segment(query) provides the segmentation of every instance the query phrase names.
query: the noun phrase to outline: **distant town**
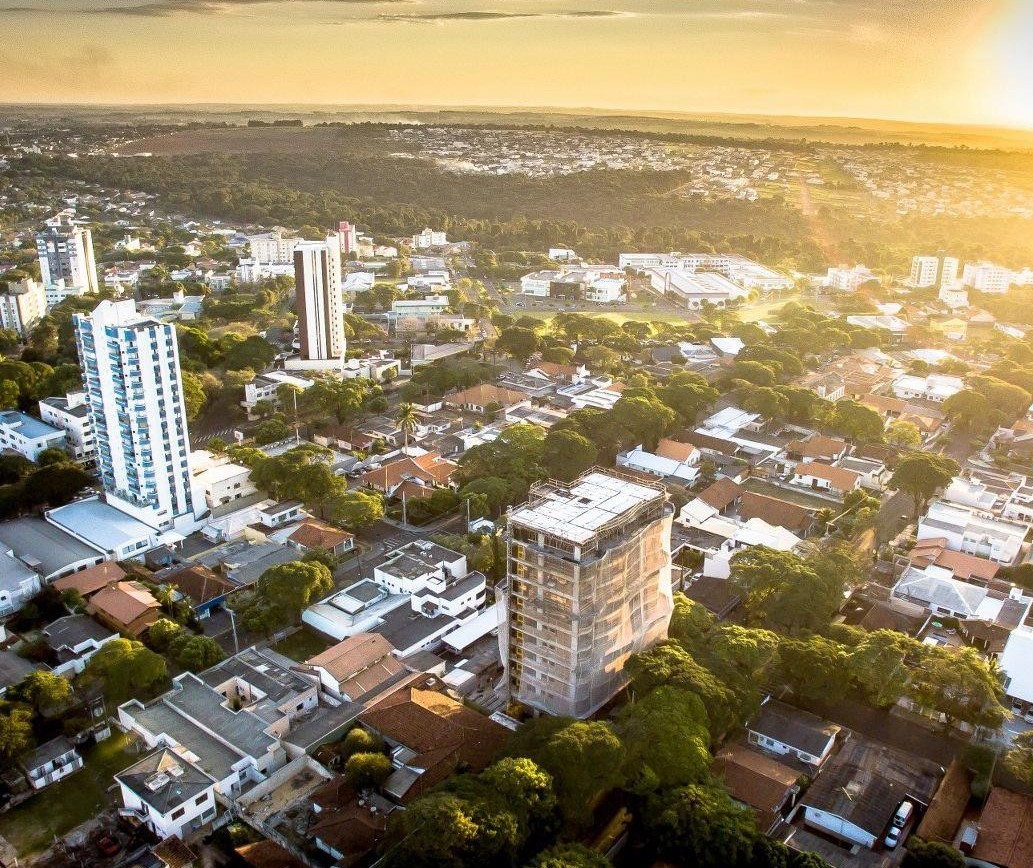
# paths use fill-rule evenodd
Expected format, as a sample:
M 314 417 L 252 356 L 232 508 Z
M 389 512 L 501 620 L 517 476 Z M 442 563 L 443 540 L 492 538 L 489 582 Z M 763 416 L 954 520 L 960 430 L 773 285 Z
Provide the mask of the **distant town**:
M 321 226 L 230 218 L 172 206 L 162 193 L 75 177 L 80 157 L 148 163 L 137 143 L 160 127 L 139 131 L 8 130 L 0 165 L 0 637 L 0 860 L 4 865 L 313 868 L 364 866 L 790 866 L 794 868 L 1033 864 L 1033 262 L 916 245 L 907 268 L 853 260 L 804 269 L 744 245 L 668 251 L 622 238 L 616 257 L 589 254 L 559 220 L 540 245 L 502 253 L 444 218 L 390 235 L 343 211 Z M 521 175 L 529 183 L 604 170 L 694 173 L 672 196 L 751 203 L 797 189 L 849 188 L 868 214 L 1033 217 L 1033 193 L 997 170 L 943 167 L 912 172 L 886 152 L 835 148 L 825 157 L 621 135 L 397 125 L 386 138 L 455 175 Z

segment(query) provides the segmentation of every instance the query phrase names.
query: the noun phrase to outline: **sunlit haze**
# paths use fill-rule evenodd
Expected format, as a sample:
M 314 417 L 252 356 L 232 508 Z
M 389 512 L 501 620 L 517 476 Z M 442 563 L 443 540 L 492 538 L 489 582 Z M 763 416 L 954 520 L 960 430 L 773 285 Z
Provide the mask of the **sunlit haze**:
M 558 106 L 884 118 L 1033 127 L 1033 5 L 1026 0 L 572 0 L 293 0 L 11 0 L 0 9 L 0 101 L 18 102 L 160 103 L 169 102 Z

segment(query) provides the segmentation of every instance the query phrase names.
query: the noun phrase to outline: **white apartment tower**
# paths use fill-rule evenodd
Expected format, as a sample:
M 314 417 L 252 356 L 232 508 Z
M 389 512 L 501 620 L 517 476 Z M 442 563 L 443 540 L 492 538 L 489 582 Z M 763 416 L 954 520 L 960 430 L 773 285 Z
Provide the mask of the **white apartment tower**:
M 304 241 L 301 237 L 292 235 L 282 228 L 277 227 L 269 232 L 247 236 L 248 243 L 251 251 L 251 259 L 260 264 L 279 264 L 286 265 L 292 262 L 295 249 Z
M 28 278 L 19 282 L 8 284 L 6 290 L 0 294 L 0 327 L 13 330 L 23 339 L 27 337 L 37 323 L 47 314 L 47 297 L 43 284 Z
M 967 263 L 964 268 L 963 277 L 963 285 L 985 293 L 1004 293 L 1008 291 L 1013 282 L 1014 276 L 1010 269 L 987 262 L 979 262 L 977 263 Z
M 71 211 L 64 211 L 46 221 L 46 228 L 35 236 L 42 280 L 47 294 L 48 304 L 53 305 L 72 295 L 96 294 L 99 287 L 91 233 L 89 229 L 73 224 Z
M 323 242 L 302 242 L 294 252 L 298 330 L 300 342 L 300 356 L 288 359 L 284 366 L 294 369 L 328 369 L 341 366 L 346 350 L 343 307 L 340 284 L 340 246 L 337 237 L 332 237 Z
M 175 327 L 138 313 L 134 301 L 102 301 L 90 315 L 76 314 L 74 326 L 86 397 L 96 443 L 98 468 L 107 503 L 159 531 L 192 532 L 204 510 L 204 501 L 196 493 L 189 462 L 190 446 Z
M 611 471 L 590 471 L 569 485 L 549 481 L 532 487 L 527 504 L 508 512 L 508 587 L 505 600 L 505 622 L 498 633 L 511 699 L 550 714 L 587 718 L 625 687 L 624 664 L 630 656 L 665 638 L 673 607 L 671 583 L 671 526 L 673 509 L 662 486 L 630 480 Z
M 914 256 L 912 262 L 910 280 L 911 285 L 916 288 L 925 288 L 946 286 L 951 287 L 958 281 L 960 263 L 956 257 L 936 256 Z

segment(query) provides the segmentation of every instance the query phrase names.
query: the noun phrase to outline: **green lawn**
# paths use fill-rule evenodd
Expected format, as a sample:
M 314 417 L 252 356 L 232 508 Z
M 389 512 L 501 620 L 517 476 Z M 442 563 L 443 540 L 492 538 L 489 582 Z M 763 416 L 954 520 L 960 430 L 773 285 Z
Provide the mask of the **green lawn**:
M 811 509 L 831 508 L 837 510 L 836 502 L 818 497 L 810 494 L 804 489 L 783 488 L 758 478 L 749 478 L 742 485 L 747 490 L 759 494 L 773 497 Z
M 302 662 L 320 653 L 330 647 L 328 643 L 306 628 L 302 629 L 272 646 L 273 650 L 298 662 Z
M 44 850 L 53 843 L 55 836 L 60 837 L 115 804 L 120 804 L 117 794 L 108 794 L 107 790 L 114 785 L 113 775 L 139 759 L 139 753 L 127 750 L 128 736 L 116 731 L 111 738 L 89 749 L 84 755 L 85 767 L 70 777 L 50 786 L 33 797 L 0 816 L 0 834 L 14 846 L 22 858 Z

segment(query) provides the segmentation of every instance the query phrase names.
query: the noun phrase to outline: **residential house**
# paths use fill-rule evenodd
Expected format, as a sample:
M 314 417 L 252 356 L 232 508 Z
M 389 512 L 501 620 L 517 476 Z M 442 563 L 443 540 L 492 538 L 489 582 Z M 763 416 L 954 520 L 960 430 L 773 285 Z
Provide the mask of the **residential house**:
M 42 789 L 72 774 L 83 767 L 83 759 L 69 739 L 62 735 L 39 746 L 19 760 L 19 764 L 31 787 L 36 790 Z
M 198 619 L 204 619 L 224 606 L 229 593 L 237 589 L 237 585 L 202 564 L 193 564 L 161 573 L 159 577 L 162 583 L 174 587 L 182 600 L 189 605 Z
M 376 793 L 360 793 L 342 778 L 335 778 L 318 788 L 311 796 L 312 809 L 315 815 L 314 821 L 308 828 L 308 834 L 318 849 L 334 860 L 334 864 L 344 866 L 362 864 L 385 836 L 389 814 L 398 808 L 395 804 Z
M 57 660 L 51 670 L 58 675 L 74 675 L 82 672 L 90 658 L 105 644 L 118 638 L 118 634 L 110 631 L 85 614 L 78 614 L 61 617 L 52 622 L 42 630 L 42 636 Z
M 994 581 L 1000 568 L 1000 564 L 990 560 L 950 549 L 946 537 L 932 537 L 917 541 L 909 555 L 909 566 L 921 570 L 931 566 L 936 566 L 947 570 L 952 578 L 971 584 L 986 587 Z
M 791 484 L 833 494 L 840 497 L 860 486 L 861 474 L 853 471 L 815 461 L 806 461 L 797 464 L 790 480 Z
M 968 856 L 984 865 L 989 864 L 1005 868 L 1025 868 L 1033 864 L 1033 797 L 1017 793 L 1000 786 L 993 786 L 978 819 L 978 837 Z
M 663 437 L 653 451 L 645 450 L 641 444 L 632 449 L 617 456 L 616 462 L 618 466 L 628 468 L 663 478 L 670 478 L 687 485 L 692 484 L 699 475 L 700 452 L 693 444 L 683 443 Z
M 391 683 L 408 670 L 393 656 L 394 648 L 388 640 L 376 633 L 358 633 L 336 644 L 306 661 L 304 666 L 318 674 L 323 691 L 338 699 L 355 702 Z
M 990 517 L 971 508 L 936 500 L 932 502 L 918 524 L 917 537 L 919 541 L 931 539 L 945 539 L 949 549 L 989 559 L 1005 565 L 1011 565 L 1019 555 L 1028 529 L 1027 525 Z
M 99 591 L 125 578 L 128 574 L 119 564 L 113 561 L 106 561 L 57 579 L 51 583 L 55 589 L 62 593 L 73 590 L 79 594 L 83 599 L 87 599 Z
M 92 595 L 87 604 L 87 611 L 104 625 L 133 639 L 139 639 L 161 615 L 160 604 L 145 586 L 136 581 L 120 581 L 103 589 Z
M 842 376 L 837 373 L 831 372 L 816 371 L 809 372 L 799 379 L 795 385 L 813 391 L 821 398 L 828 401 L 834 402 L 845 396 L 845 382 Z
M 0 550 L 0 618 L 18 611 L 30 600 L 43 589 L 39 574 L 14 555 L 13 550 Z
M 382 791 L 401 804 L 409 803 L 449 776 L 460 766 L 471 773 L 481 771 L 491 763 L 508 739 L 508 729 L 446 695 L 434 676 L 423 676 L 419 680 L 400 686 L 359 715 L 358 721 L 365 728 L 383 738 L 389 748 L 394 770 L 382 787 Z
M 737 514 L 740 520 L 746 522 L 755 518 L 762 520 L 771 526 L 785 528 L 800 537 L 806 537 L 812 532 L 815 523 L 814 512 L 807 508 L 773 496 L 763 495 L 754 492 L 744 491 L 738 501 Z
M 360 484 L 384 493 L 389 497 L 400 497 L 404 494 L 409 497 L 430 497 L 435 489 L 451 486 L 454 475 L 458 469 L 458 465 L 435 452 L 428 452 L 418 456 L 408 455 L 369 470 L 360 477 Z
M 820 769 L 831 754 L 841 727 L 808 712 L 802 711 L 777 700 L 769 699 L 761 707 L 760 711 L 747 726 L 747 735 L 749 743 L 775 755 L 792 758 L 813 769 Z
M 787 471 L 799 463 L 813 461 L 823 462 L 827 464 L 836 464 L 848 454 L 850 448 L 846 441 L 837 438 L 829 437 L 818 434 L 813 434 L 804 439 L 795 439 L 786 444 L 784 451 L 785 455 L 783 462 Z
M 894 381 L 891 387 L 894 395 L 905 400 L 911 400 L 920 399 L 940 404 L 964 388 L 964 381 L 961 377 L 938 374 L 930 374 L 924 377 L 910 374 L 905 374 Z
M 478 414 L 486 414 L 491 409 L 496 408 L 503 410 L 531 401 L 525 393 L 486 383 L 483 383 L 444 397 L 444 403 L 448 406 Z
M 36 461 L 40 453 L 49 448 L 65 448 L 66 434 L 62 429 L 54 427 L 18 410 L 2 410 L 0 414 L 0 450 L 8 450 L 19 454 L 31 461 Z
M 770 835 L 795 804 L 801 789 L 799 782 L 801 776 L 798 771 L 765 755 L 742 745 L 733 743 L 721 749 L 715 757 L 713 771 L 724 784 L 732 799 L 756 812 L 759 831 Z
M 849 846 L 855 845 L 875 850 L 883 839 L 898 808 L 905 799 L 921 808 L 928 806 L 944 773 L 940 765 L 855 735 L 846 741 L 840 750 L 832 756 L 800 801 L 802 818 L 805 825 L 845 842 Z
M 175 837 L 183 839 L 214 820 L 217 814 L 216 780 L 181 754 L 169 749 L 160 749 L 135 763 L 114 777 L 120 789 L 125 812 L 137 817 L 150 831 L 161 838 Z
M 39 402 L 40 417 L 43 422 L 65 433 L 64 446 L 76 461 L 88 468 L 93 468 L 96 463 L 96 441 L 89 409 L 84 392 L 74 391 L 62 396 L 46 397 Z
M 313 550 L 325 550 L 335 557 L 339 557 L 354 549 L 355 538 L 353 534 L 347 532 L 310 518 L 298 525 L 289 535 L 286 540 L 287 544 L 303 553 Z
M 728 477 L 722 477 L 716 480 L 699 494 L 697 498 L 710 506 L 720 514 L 725 514 L 737 506 L 745 490 L 736 482 Z

